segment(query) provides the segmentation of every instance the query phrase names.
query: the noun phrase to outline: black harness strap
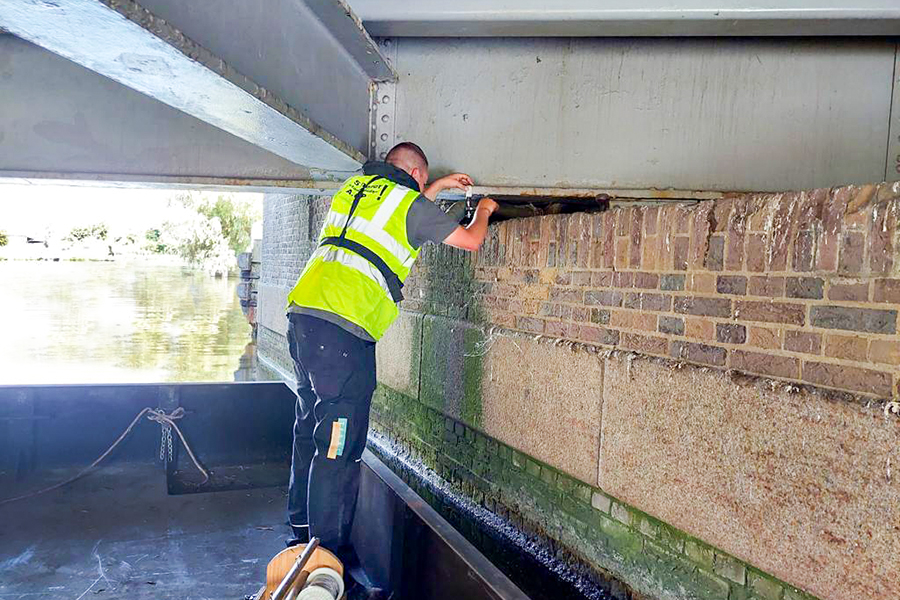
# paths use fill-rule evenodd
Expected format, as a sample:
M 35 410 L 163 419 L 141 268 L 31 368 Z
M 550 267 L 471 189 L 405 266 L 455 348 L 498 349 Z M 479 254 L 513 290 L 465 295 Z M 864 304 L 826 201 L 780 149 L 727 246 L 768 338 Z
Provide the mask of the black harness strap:
M 395 303 L 400 303 L 404 298 L 402 292 L 403 284 L 398 277 L 384 261 L 384 260 L 373 251 L 356 241 L 338 237 L 329 237 L 322 240 L 321 245 L 329 245 L 344 248 L 357 254 L 369 262 L 382 274 L 388 287 L 391 297 Z
M 404 299 L 402 292 L 403 284 L 399 278 L 378 254 L 360 243 L 346 238 L 346 234 L 353 215 L 367 187 L 382 176 L 376 176 L 361 187 L 354 197 L 346 222 L 340 236 L 327 237 L 322 239 L 319 246 L 334 246 L 346 249 L 360 256 L 372 264 L 382 275 L 388 287 L 391 297 L 396 304 Z
M 376 176 L 361 186 L 361 187 L 355 195 L 353 200 L 343 229 L 339 237 L 342 239 L 345 238 L 350 222 L 355 211 L 368 186 L 374 182 L 383 178 L 380 176 Z

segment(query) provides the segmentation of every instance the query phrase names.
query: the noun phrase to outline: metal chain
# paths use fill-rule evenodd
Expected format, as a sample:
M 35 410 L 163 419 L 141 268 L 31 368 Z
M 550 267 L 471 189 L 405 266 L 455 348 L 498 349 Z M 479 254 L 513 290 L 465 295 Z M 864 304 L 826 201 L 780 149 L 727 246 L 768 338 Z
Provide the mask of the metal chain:
M 160 461 L 167 462 L 171 462 L 173 458 L 173 443 L 171 427 L 170 425 L 161 423 L 161 433 L 159 457 Z

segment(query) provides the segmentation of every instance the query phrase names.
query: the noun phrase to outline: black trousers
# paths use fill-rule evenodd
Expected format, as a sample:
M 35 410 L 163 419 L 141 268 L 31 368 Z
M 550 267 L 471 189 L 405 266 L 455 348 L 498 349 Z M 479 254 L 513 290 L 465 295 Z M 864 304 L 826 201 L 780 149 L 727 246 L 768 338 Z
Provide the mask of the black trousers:
M 297 533 L 308 525 L 310 537 L 319 537 L 321 545 L 333 551 L 348 545 L 359 487 L 360 461 L 366 443 L 371 399 L 376 386 L 375 344 L 358 338 L 336 325 L 318 318 L 290 313 L 288 317 L 288 341 L 297 381 L 297 400 L 288 509 L 291 526 Z

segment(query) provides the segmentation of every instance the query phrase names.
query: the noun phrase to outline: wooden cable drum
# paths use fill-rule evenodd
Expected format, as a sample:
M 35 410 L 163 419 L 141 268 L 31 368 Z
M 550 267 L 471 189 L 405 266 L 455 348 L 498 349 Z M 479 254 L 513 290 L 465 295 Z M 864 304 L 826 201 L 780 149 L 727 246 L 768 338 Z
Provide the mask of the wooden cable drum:
M 291 569 L 306 547 L 304 543 L 284 549 L 280 552 L 268 563 L 266 571 L 266 586 L 256 595 L 256 600 L 269 600 L 276 589 Z M 318 568 L 329 568 L 335 571 L 343 578 L 344 566 L 331 552 L 318 546 L 309 559 L 292 587 L 296 594 L 302 589 L 310 574 Z

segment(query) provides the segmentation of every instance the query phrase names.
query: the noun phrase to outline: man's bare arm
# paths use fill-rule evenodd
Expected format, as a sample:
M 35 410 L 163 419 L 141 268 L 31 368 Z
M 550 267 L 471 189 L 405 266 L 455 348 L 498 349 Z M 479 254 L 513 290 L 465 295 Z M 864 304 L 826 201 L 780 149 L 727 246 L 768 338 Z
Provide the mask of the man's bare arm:
M 474 218 L 467 228 L 461 226 L 456 228 L 442 243 L 468 251 L 475 251 L 479 249 L 486 237 L 489 219 L 498 207 L 497 203 L 489 198 L 482 198 L 479 203 L 476 209 Z
M 454 173 L 438 179 L 428 185 L 423 194 L 429 199 L 433 201 L 441 191 L 448 189 L 457 189 L 464 190 L 469 186 L 475 185 L 472 179 L 469 175 L 462 173 Z

